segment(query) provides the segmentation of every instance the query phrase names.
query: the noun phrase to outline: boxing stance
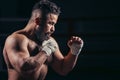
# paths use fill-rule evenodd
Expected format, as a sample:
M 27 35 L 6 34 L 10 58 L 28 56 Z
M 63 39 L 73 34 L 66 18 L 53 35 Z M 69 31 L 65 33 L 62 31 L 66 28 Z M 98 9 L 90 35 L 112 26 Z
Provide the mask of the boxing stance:
M 65 75 L 69 73 L 74 67 L 76 63 L 78 56 L 83 46 L 83 41 L 80 37 L 74 36 L 73 35 L 69 41 L 68 39 L 68 46 L 70 49 L 70 50 L 66 56 L 63 56 L 59 49 L 59 47 L 57 43 L 53 37 L 51 35 L 55 30 L 55 25 L 57 22 L 58 17 L 60 13 L 60 9 L 55 3 L 45 0 L 47 1 L 41 1 L 35 4 L 32 11 L 31 18 L 30 18 L 28 23 L 25 28 L 24 28 L 20 30 L 16 31 L 7 37 L 7 39 L 6 39 L 3 51 L 4 58 L 7 66 L 8 74 L 8 80 L 44 80 L 48 70 L 48 66 L 52 67 L 54 71 L 61 75 Z

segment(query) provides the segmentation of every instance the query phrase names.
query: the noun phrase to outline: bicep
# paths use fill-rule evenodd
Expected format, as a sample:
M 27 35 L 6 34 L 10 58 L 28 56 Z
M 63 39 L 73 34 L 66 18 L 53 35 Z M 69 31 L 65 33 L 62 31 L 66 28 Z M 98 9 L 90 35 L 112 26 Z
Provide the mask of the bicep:
M 22 64 L 23 63 L 23 59 L 29 57 L 29 55 L 27 50 L 26 45 L 23 45 L 22 40 L 20 44 L 20 42 L 15 40 L 16 39 L 9 39 L 7 40 L 6 41 L 5 46 L 5 50 L 7 54 L 8 58 L 8 60 L 9 60 L 11 65 L 16 69 L 20 69 L 19 68 Z

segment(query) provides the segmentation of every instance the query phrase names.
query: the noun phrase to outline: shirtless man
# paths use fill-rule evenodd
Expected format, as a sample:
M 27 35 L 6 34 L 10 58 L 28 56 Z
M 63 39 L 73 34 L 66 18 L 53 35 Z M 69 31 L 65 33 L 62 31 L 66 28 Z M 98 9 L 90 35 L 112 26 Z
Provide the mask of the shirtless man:
M 76 36 L 72 36 L 70 40 L 68 40 L 68 46 L 70 49 L 70 50 L 66 56 L 63 56 L 59 49 L 58 45 L 54 38 L 50 35 L 55 31 L 55 25 L 57 22 L 58 17 L 60 13 L 60 9 L 57 5 L 52 2 L 45 0 L 44 1 L 37 2 L 33 8 L 31 16 L 28 23 L 25 28 L 17 31 L 13 33 L 6 39 L 3 51 L 4 58 L 7 66 L 8 72 L 8 80 L 44 80 L 48 70 L 48 66 L 51 66 L 55 72 L 56 72 L 61 75 L 65 75 L 71 71 L 75 65 L 79 54 L 83 46 L 83 42 L 81 38 Z

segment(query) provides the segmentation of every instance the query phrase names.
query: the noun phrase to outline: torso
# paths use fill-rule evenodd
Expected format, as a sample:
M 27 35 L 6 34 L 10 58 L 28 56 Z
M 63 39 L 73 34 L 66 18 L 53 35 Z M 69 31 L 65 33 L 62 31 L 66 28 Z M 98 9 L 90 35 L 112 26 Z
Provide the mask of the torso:
M 33 73 L 28 75 L 29 74 L 23 75 L 22 74 L 17 72 L 12 66 L 9 61 L 8 56 L 7 58 L 7 54 L 4 48 L 4 57 L 7 64 L 9 79 L 10 80 L 44 80 L 45 77 L 47 73 L 48 69 L 48 64 L 51 63 L 52 59 L 52 56 L 48 57 L 48 58 L 44 64 L 40 67 L 39 71 L 37 71 Z M 42 45 L 39 45 L 35 42 L 34 41 L 29 39 L 29 38 L 26 37 L 26 40 L 27 38 L 29 42 L 28 43 L 28 50 L 30 54 L 30 56 L 35 56 L 38 52 L 38 51 L 41 46 Z

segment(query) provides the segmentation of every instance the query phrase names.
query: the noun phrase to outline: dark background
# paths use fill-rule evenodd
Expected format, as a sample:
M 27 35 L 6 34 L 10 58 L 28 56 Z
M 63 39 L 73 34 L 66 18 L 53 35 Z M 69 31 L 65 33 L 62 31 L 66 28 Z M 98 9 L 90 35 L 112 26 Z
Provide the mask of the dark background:
M 81 37 L 84 41 L 84 46 L 76 65 L 74 69 L 66 76 L 61 76 L 57 74 L 50 68 L 49 69 L 48 76 L 47 74 L 46 80 L 120 80 L 120 51 L 120 22 L 120 4 L 119 0 L 51 0 L 54 2 L 58 4 L 61 8 L 62 12 L 59 18 L 54 35 L 53 35 L 59 44 L 61 52 L 63 52 L 63 56 L 64 55 L 68 52 L 67 41 L 70 37 L 72 35 L 76 35 Z M 38 0 L 0 0 L 0 80 L 7 80 L 7 71 L 6 66 L 4 62 L 2 54 L 2 50 L 4 45 L 4 42 L 7 36 L 16 30 L 20 29 L 25 27 L 30 16 L 32 7 Z

